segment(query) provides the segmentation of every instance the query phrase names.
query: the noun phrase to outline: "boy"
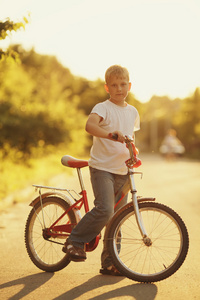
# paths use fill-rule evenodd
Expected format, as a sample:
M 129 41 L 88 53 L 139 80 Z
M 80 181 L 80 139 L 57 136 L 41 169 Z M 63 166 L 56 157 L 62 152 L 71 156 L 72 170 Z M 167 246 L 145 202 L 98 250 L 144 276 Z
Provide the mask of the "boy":
M 125 101 L 128 94 L 131 88 L 131 84 L 129 81 L 129 74 L 126 68 L 116 65 L 107 69 L 105 76 L 105 89 L 110 95 L 109 99 L 94 106 L 91 113 L 88 118 L 86 125 L 86 131 L 93 136 L 93 145 L 91 149 L 91 156 L 89 163 L 91 177 L 91 181 L 95 198 L 94 203 L 94 208 L 86 214 L 72 231 L 64 246 L 63 251 L 67 253 L 72 261 L 82 261 L 86 259 L 86 254 L 84 250 L 84 244 L 94 239 L 108 222 L 114 213 L 115 198 L 115 194 L 125 182 L 127 179 L 127 169 L 125 162 L 129 157 L 129 152 L 124 142 L 124 136 L 129 135 L 134 136 L 134 131 L 139 130 L 140 126 L 140 121 L 138 113 L 136 109 Z M 108 274 L 119 275 L 113 266 L 105 247 L 102 254 L 102 269 L 99 271 L 104 274 Z M 126 203 L 127 197 L 124 197 L 117 209 Z M 117 134 L 118 138 L 116 142 L 112 138 L 112 134 Z

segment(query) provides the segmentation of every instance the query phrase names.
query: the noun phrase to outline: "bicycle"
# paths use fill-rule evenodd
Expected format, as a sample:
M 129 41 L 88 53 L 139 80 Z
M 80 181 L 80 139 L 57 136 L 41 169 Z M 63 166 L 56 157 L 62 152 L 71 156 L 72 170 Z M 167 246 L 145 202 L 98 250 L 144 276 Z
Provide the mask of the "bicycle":
M 155 198 L 147 198 L 137 197 L 137 193 L 134 181 L 134 174 L 143 174 L 140 172 L 135 172 L 133 168 L 137 163 L 136 153 L 131 137 L 126 137 L 125 141 L 130 153 L 130 159 L 126 162 L 128 169 L 129 179 L 122 188 L 116 195 L 117 205 L 130 190 L 132 197 L 131 202 L 127 203 L 114 214 L 110 222 L 107 224 L 104 237 L 108 250 L 112 257 L 113 263 L 117 270 L 130 279 L 141 282 L 156 282 L 167 278 L 177 271 L 183 263 L 186 257 L 189 246 L 189 238 L 186 226 L 180 216 L 173 210 L 165 205 L 155 202 Z M 80 209 L 83 207 L 86 214 L 89 210 L 87 195 L 82 177 L 81 168 L 88 166 L 88 161 L 74 158 L 67 155 L 62 157 L 62 164 L 68 167 L 76 168 L 80 184 L 81 189 L 80 193 L 64 188 L 59 188 L 37 185 L 32 185 L 39 190 L 39 195 L 29 205 L 33 207 L 27 219 L 25 230 L 25 242 L 27 251 L 30 258 L 35 265 L 43 271 L 52 272 L 58 271 L 67 266 L 70 262 L 68 255 L 61 251 L 66 239 L 70 234 L 72 230 L 81 219 Z M 85 250 L 88 252 L 93 251 L 99 244 L 100 234 L 95 239 L 85 245 Z M 42 193 L 41 189 L 49 189 L 54 191 Z

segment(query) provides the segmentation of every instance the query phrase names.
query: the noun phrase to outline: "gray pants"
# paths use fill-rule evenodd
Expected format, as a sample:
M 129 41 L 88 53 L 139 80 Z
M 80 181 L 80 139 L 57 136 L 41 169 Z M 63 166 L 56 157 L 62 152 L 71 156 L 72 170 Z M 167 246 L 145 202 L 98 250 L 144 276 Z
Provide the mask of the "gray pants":
M 84 248 L 84 244 L 89 242 L 95 238 L 98 235 L 114 214 L 115 194 L 125 183 L 128 175 L 119 175 L 100 170 L 95 169 L 90 167 L 91 181 L 95 198 L 94 203 L 94 208 L 86 214 L 72 231 L 69 238 L 70 242 L 75 246 L 79 247 Z M 102 255 L 102 267 L 107 267 L 111 264 L 109 261 L 107 251 L 104 245 L 104 249 Z M 116 208 L 116 210 L 123 206 L 127 201 L 127 197 L 126 195 Z

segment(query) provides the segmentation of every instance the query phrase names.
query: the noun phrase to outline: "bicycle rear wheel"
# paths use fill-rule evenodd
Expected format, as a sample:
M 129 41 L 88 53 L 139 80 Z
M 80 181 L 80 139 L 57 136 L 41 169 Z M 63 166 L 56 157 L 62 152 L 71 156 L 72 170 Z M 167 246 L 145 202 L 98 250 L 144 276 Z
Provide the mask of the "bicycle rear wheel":
M 180 268 L 186 257 L 189 246 L 189 239 L 186 227 L 179 215 L 170 208 L 162 204 L 150 202 L 144 202 L 139 204 L 139 208 L 148 237 L 151 239 L 152 245 L 145 245 L 140 233 L 136 220 L 132 202 L 128 204 L 119 211 L 114 217 L 108 227 L 107 236 L 107 247 L 113 259 L 113 263 L 118 270 L 127 277 L 133 280 L 141 282 L 154 282 L 162 280 L 170 276 Z
M 29 215 L 26 223 L 25 232 L 25 242 L 28 254 L 33 263 L 39 268 L 45 271 L 50 272 L 54 272 L 62 269 L 70 263 L 70 261 L 67 256 L 63 251 L 62 253 L 62 248 L 66 238 L 58 237 L 54 238 L 46 236 L 44 229 L 49 227 L 69 208 L 69 204 L 61 198 L 53 196 L 50 196 L 43 199 L 43 210 L 39 201 L 31 211 Z M 75 213 L 72 210 L 62 218 L 57 225 L 61 225 L 69 223 L 76 223 Z

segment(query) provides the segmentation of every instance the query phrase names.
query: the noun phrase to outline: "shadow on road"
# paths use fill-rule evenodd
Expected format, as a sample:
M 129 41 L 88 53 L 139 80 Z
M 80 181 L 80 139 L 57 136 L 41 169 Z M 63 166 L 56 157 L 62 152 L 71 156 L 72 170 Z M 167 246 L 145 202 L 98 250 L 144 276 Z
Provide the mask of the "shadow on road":
M 122 299 L 127 296 L 133 297 L 137 300 L 151 300 L 155 299 L 157 292 L 157 285 L 152 284 L 135 283 L 137 284 L 132 284 L 118 288 L 115 288 L 111 291 L 105 292 L 101 292 L 101 295 L 86 298 L 89 300 L 103 300 L 115 298 L 119 297 Z M 117 277 L 97 275 L 80 285 L 53 299 L 54 300 L 61 300 L 68 299 L 73 300 L 77 298 L 82 296 L 88 292 L 105 286 L 109 286 L 117 283 L 124 279 L 123 277 Z M 98 294 L 95 291 L 94 294 Z
M 122 299 L 127 296 L 130 296 L 137 300 L 154 300 L 157 294 L 157 286 L 153 284 L 146 284 L 140 283 L 132 284 L 118 288 L 113 287 L 112 291 L 102 292 L 104 286 L 111 286 L 116 284 L 125 278 L 121 277 L 117 277 L 97 275 L 80 285 L 75 287 L 52 300 L 61 300 L 68 299 L 73 300 L 86 294 L 87 300 L 103 300 L 115 298 L 121 297 L 119 298 Z M 24 277 L 2 284 L 0 284 L 0 290 L 7 288 L 13 287 L 19 285 L 23 285 L 23 288 L 17 293 L 9 298 L 9 300 L 18 300 L 28 295 L 35 290 L 39 288 L 43 285 L 53 277 L 54 273 L 42 273 L 44 272 Z M 100 288 L 102 290 L 99 291 L 100 295 L 97 295 L 98 292 L 94 292 L 94 296 L 90 297 L 89 294 L 87 297 L 87 292 L 93 291 Z
M 0 290 L 2 289 L 11 287 L 19 285 L 23 285 L 24 287 L 18 293 L 8 299 L 11 300 L 17 300 L 21 299 L 41 286 L 51 279 L 53 277 L 54 273 L 47 273 L 41 272 L 43 273 L 40 273 L 24 277 L 2 284 L 0 284 Z

